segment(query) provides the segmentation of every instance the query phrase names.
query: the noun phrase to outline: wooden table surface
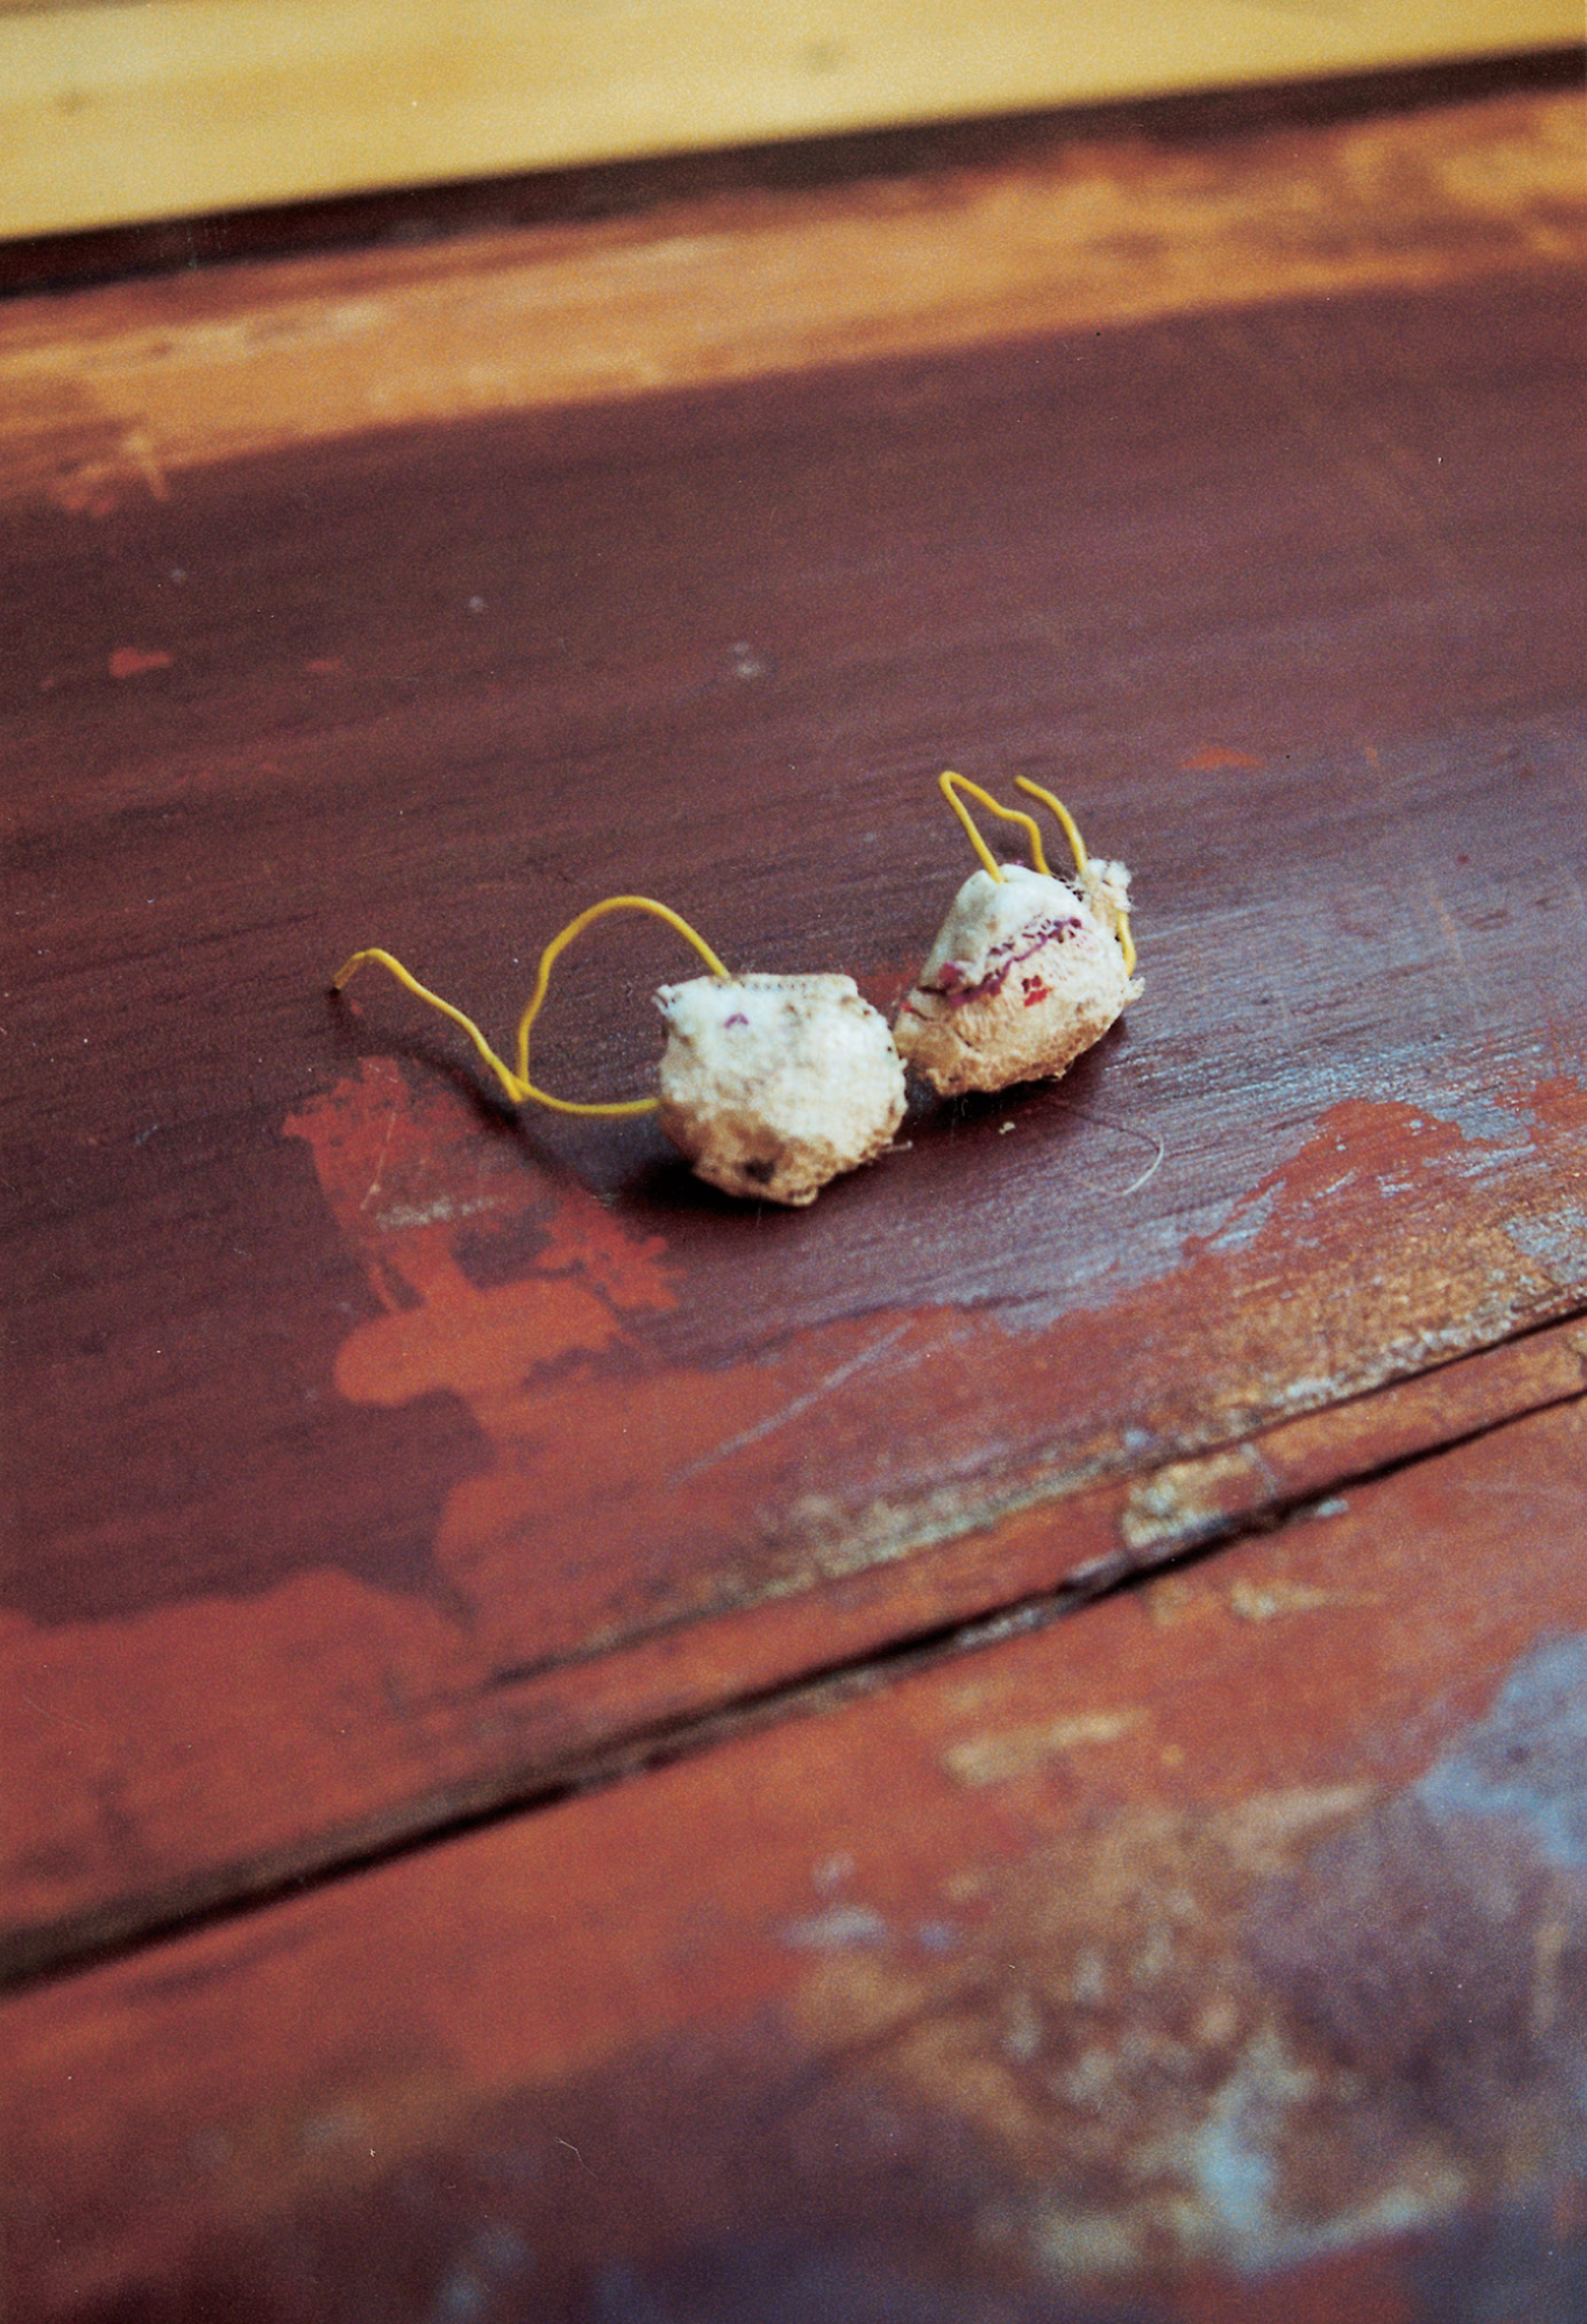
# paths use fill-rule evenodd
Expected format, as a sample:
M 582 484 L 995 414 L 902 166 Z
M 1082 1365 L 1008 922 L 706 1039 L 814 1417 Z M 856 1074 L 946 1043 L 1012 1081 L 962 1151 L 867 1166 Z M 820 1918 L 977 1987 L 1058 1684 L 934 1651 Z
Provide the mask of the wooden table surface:
M 1027 128 L 972 166 L 921 141 L 911 173 L 669 200 L 613 217 L 130 279 L 0 307 L 4 798 L 5 1587 L 0 1609 L 0 2051 L 8 2320 L 536 2319 L 585 2324 L 1565 2324 L 1587 2312 L 1587 761 L 1580 356 L 1587 235 L 1575 97 L 1515 84 L 1456 103 L 1237 127 Z M 505 1038 L 543 943 L 584 903 L 619 890 L 665 897 L 738 968 L 843 969 L 894 1006 L 969 860 L 933 788 L 940 767 L 1049 783 L 1134 875 L 1144 999 L 1061 1084 L 911 1109 L 896 1150 L 798 1213 L 736 1204 L 693 1181 L 650 1123 L 507 1114 L 451 1031 L 373 973 L 333 1004 L 326 980 L 353 946 L 381 943 Z M 647 993 L 683 965 L 664 930 L 610 922 L 565 964 L 536 1053 L 549 1086 L 594 1096 L 642 1090 L 659 1043 Z

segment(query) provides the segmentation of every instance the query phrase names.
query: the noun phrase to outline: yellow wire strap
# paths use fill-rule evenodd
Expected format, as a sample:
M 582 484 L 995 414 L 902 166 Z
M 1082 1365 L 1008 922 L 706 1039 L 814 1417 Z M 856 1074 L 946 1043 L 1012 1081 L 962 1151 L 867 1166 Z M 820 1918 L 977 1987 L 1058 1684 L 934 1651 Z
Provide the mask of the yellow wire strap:
M 344 964 L 331 982 L 331 992 L 339 993 L 353 974 L 367 962 L 381 964 L 408 991 L 455 1023 L 467 1034 L 483 1060 L 498 1076 L 511 1100 L 520 1103 L 527 1093 L 508 1066 L 495 1055 L 478 1026 L 460 1010 L 418 982 L 392 954 L 381 948 L 372 947 L 357 951 Z
M 545 1001 L 552 969 L 564 950 L 592 922 L 611 912 L 626 908 L 648 913 L 662 920 L 689 943 L 716 977 L 730 981 L 730 972 L 702 936 L 675 910 L 654 899 L 639 896 L 621 895 L 601 900 L 585 909 L 552 939 L 541 955 L 535 985 L 519 1021 L 517 1035 L 517 1074 L 528 1093 L 561 1111 L 612 1116 L 654 1111 L 657 1100 L 648 1099 L 606 1104 L 578 1104 L 556 1100 L 531 1088 L 527 1079 L 530 1031 Z
M 564 1100 L 535 1086 L 528 1078 L 528 1037 L 545 999 L 552 967 L 564 947 L 595 919 L 619 908 L 648 911 L 683 935 L 715 975 L 728 980 L 730 973 L 704 939 L 669 908 L 647 898 L 622 896 L 605 899 L 583 911 L 546 946 L 541 956 L 535 988 L 518 1028 L 518 1072 L 514 1072 L 496 1054 L 472 1019 L 422 984 L 390 953 L 375 946 L 354 953 L 332 979 L 331 991 L 338 993 L 361 966 L 371 961 L 384 966 L 405 989 L 463 1028 L 515 1104 L 533 1101 L 555 1111 L 580 1116 L 619 1117 L 644 1114 L 656 1110 L 656 1097 L 613 1102 L 583 1102 Z
M 1039 827 L 1032 817 L 1018 810 L 1004 807 L 979 785 L 950 770 L 939 777 L 939 788 L 961 825 L 983 868 L 995 882 L 1002 883 L 1004 875 L 959 794 L 960 788 L 975 798 L 981 806 L 1003 820 L 1022 825 L 1027 835 L 1035 870 L 1050 877 Z
M 962 825 L 981 863 L 993 879 L 1001 882 L 1003 874 L 958 794 L 960 788 L 969 793 L 978 803 L 1002 819 L 1023 825 L 1028 835 L 1034 869 L 1047 877 L 1052 876 L 1045 856 L 1039 827 L 1032 816 L 1002 807 L 991 795 L 969 779 L 949 771 L 939 777 L 940 789 Z M 1015 777 L 1015 786 L 1047 807 L 1061 828 L 1071 852 L 1077 874 L 1084 879 L 1090 858 L 1077 824 L 1063 802 L 1049 790 L 1027 778 Z M 1117 934 L 1126 973 L 1133 974 L 1137 962 L 1127 908 L 1117 909 Z
M 1087 851 L 1078 827 L 1066 806 L 1053 794 L 1027 778 L 1016 777 L 1014 785 L 1044 805 L 1059 823 L 1069 845 L 1078 873 L 1084 874 L 1088 862 Z
M 1062 827 L 1073 854 L 1077 873 L 1084 878 L 1089 859 L 1083 839 L 1069 812 L 1056 796 L 1028 779 L 1014 778 L 1016 786 L 1045 805 Z M 1121 908 L 1116 911 L 1117 933 L 1126 974 L 1133 974 L 1137 957 L 1127 908 Z

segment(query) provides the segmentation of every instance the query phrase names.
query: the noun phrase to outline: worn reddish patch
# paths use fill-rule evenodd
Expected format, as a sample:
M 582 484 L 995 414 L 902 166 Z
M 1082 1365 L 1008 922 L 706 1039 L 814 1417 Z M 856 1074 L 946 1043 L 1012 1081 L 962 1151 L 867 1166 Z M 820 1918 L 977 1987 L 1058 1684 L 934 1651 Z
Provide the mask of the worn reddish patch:
M 1183 771 L 1215 771 L 1225 770 L 1260 769 L 1263 763 L 1261 759 L 1247 752 L 1216 746 L 1207 746 L 1180 759 L 1178 765 Z
M 527 1147 L 482 1136 L 477 1117 L 447 1090 L 410 1084 L 391 1062 L 372 1061 L 287 1127 L 310 1142 L 325 1191 L 386 1313 L 353 1330 L 336 1360 L 336 1387 L 353 1401 L 389 1406 L 441 1390 L 462 1397 L 492 1450 L 489 1463 L 451 1491 L 435 1552 L 500 1654 L 539 1657 L 697 1609 L 814 1583 L 830 1558 L 886 1559 L 945 1522 L 893 1497 L 885 1544 L 866 1547 L 876 1444 L 887 1443 L 898 1470 L 923 1478 L 973 1472 L 986 1424 L 986 1381 L 996 1380 L 1007 1476 L 1052 1438 L 1052 1387 L 1042 1351 L 1062 1346 L 1068 1376 L 1094 1383 L 1065 1432 L 1065 1458 L 1108 1462 L 1147 1411 L 1160 1439 L 1191 1447 L 1362 1389 L 1417 1365 L 1495 1303 L 1529 1314 L 1545 1282 L 1506 1230 L 1555 1184 L 1546 1150 L 1559 1134 L 1539 1123 L 1533 1168 L 1516 1165 L 1495 1218 L 1456 1129 L 1405 1107 L 1349 1100 L 1326 1113 L 1309 1144 L 1250 1189 L 1216 1232 L 1188 1242 L 1180 1268 L 1039 1335 L 1011 1334 L 995 1312 L 900 1307 L 830 1320 L 706 1370 L 672 1360 L 646 1322 L 685 1295 L 658 1241 L 639 1239 L 589 1194 L 545 1171 Z M 511 1282 L 471 1280 L 463 1246 L 516 1221 L 530 1222 L 541 1239 Z M 899 1402 L 899 1380 L 928 1362 L 934 1386 L 929 1417 Z M 1308 1268 L 1282 1301 L 1269 1296 L 1278 1253 L 1305 1249 Z M 1193 1372 L 1150 1351 L 1196 1346 Z M 955 1530 L 975 1525 L 980 1503 L 970 1490 Z M 1360 1268 L 1363 1234 L 1386 1263 Z
M 1490 1706 L 1513 1660 L 1580 1613 L 1570 1495 L 1580 1471 L 1580 1428 L 1558 1411 L 1370 1484 L 1341 1517 L 1248 1541 L 1216 1563 L 870 1692 L 829 1716 L 788 1720 L 544 1814 L 515 1816 L 243 1915 L 14 1997 L 7 2006 L 8 2153 L 25 2188 L 26 2313 L 105 2312 L 127 2282 L 170 2282 L 181 2254 L 249 2252 L 307 2195 L 372 2216 L 373 2184 L 409 2190 L 424 2155 L 595 2153 L 617 2209 L 594 2220 L 546 2167 L 508 2181 L 527 2246 L 673 2255 L 790 2198 L 803 2224 L 851 2215 L 856 2174 L 871 2219 L 915 2177 L 931 2190 L 969 2180 L 977 2222 L 1000 2200 L 999 2279 L 1038 2256 L 1051 2312 L 1054 2220 L 1105 2211 L 1131 2228 L 1156 2313 L 1189 2324 L 1409 2324 L 1396 2299 L 1395 2194 L 1436 2222 L 1461 2195 L 1543 2170 L 1546 2059 L 1556 1936 L 1518 1956 L 1519 2039 L 1476 1997 L 1433 2023 L 1427 2060 L 1480 2062 L 1491 2128 L 1418 2116 L 1419 2081 L 1390 2077 L 1315 2039 L 1248 1946 L 1265 1882 L 1308 1874 L 1313 1847 L 1357 1830 L 1362 1867 L 1387 1787 L 1416 1784 Z M 129 1652 L 125 1697 L 69 1661 L 76 1690 L 50 1695 L 57 1766 L 75 1780 L 85 1724 L 124 1786 L 128 1734 L 163 1726 L 188 1774 L 178 1801 L 252 1819 L 278 1736 L 249 1695 L 315 1736 L 304 1790 L 337 1779 L 354 1795 L 370 1770 L 337 1739 L 386 1701 L 403 1703 L 402 1771 L 432 1739 L 448 1670 L 417 1625 L 373 1624 L 360 1592 L 317 1582 L 261 1652 L 253 1608 L 164 1615 L 163 1687 Z M 1230 2120 L 1260 2167 L 1264 2212 L 1354 2246 L 1241 2279 L 1240 2223 L 1219 2219 L 1193 2173 Z M 1446 1931 L 1351 1906 L 1337 1928 L 1360 1980 L 1325 1987 L 1333 2006 L 1371 2006 L 1382 1959 L 1463 1973 Z M 1077 2117 L 1092 2135 L 1079 2193 L 1060 2174 Z M 511 1699 L 499 1687 L 469 1703 L 469 1726 L 487 1735 Z M 1074 2083 L 1083 2057 L 1106 2069 L 1107 2112 Z M 1252 1597 L 1289 1590 L 1289 1614 L 1253 1622 Z M 1212 2225 L 1230 2258 L 1199 2257 L 1190 2236 Z M 546 2105 L 505 2135 L 498 2105 Z M 846 2091 L 865 2104 L 864 2135 L 847 2135 Z M 68 1843 L 96 1844 L 86 1797 Z M 392 2194 L 382 2217 L 438 2217 Z M 278 1757 L 262 1787 L 290 1810 Z M 1568 1935 L 1569 1891 L 1543 1892 Z M 747 2179 L 724 2181 L 720 2158 L 743 2153 Z
M 758 1329 L 714 1366 L 679 1361 L 665 1317 L 697 1295 L 685 1263 L 427 1076 L 372 1059 L 286 1125 L 311 1147 L 326 1199 L 373 1294 L 337 1354 L 335 1384 L 354 1403 L 387 1406 L 440 1393 L 457 1397 L 480 1431 L 480 1465 L 451 1484 L 434 1545 L 447 1610 L 330 1577 L 303 1577 L 261 1596 L 46 1632 L 23 1624 L 0 1645 L 16 1723 L 0 1748 L 16 1800 L 36 1802 L 6 1862 L 20 1919 L 44 1922 L 120 1893 L 129 1843 L 100 1817 L 100 1785 L 113 1785 L 155 1886 L 284 1848 L 315 1858 L 324 1836 L 386 1814 L 411 1784 L 416 1736 L 428 1782 L 477 1784 L 503 1754 L 515 1775 L 589 1742 L 1057 1582 L 1067 1573 L 1197 1539 L 1218 1476 L 1180 1479 L 1170 1505 L 1136 1492 L 1145 1546 L 1132 1550 L 1118 1523 L 1129 1476 L 1328 1406 L 1352 1444 L 1349 1397 L 1569 1309 L 1576 1294 L 1551 1240 L 1580 1180 L 1587 1093 L 1567 1075 L 1509 1099 L 1529 1133 L 1497 1176 L 1454 1127 L 1409 1105 L 1343 1102 L 1166 1274 L 1023 1333 L 986 1307 L 880 1308 L 779 1335 Z M 1256 1471 L 1246 1495 L 1316 1489 L 1346 1458 L 1331 1435 Z M 518 1673 L 506 1724 L 482 1729 L 466 1706 L 482 1671 Z M 216 1810 L 197 1832 L 184 1819 L 197 1764 Z M 1017 1491 L 1031 1506 L 998 1519 Z
M 108 671 L 113 679 L 122 680 L 172 666 L 172 656 L 165 651 L 125 646 L 115 649 L 108 659 Z

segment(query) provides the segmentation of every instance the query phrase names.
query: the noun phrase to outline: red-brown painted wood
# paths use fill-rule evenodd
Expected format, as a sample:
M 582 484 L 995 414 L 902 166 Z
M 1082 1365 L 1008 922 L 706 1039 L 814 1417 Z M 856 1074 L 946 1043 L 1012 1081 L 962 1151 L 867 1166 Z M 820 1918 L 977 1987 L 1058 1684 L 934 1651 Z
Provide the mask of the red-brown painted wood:
M 862 1699 L 39 1988 L 0 2006 L 13 2312 L 34 2324 L 418 2317 L 809 2324 L 817 2317 L 1016 2324 L 1241 2324 L 1280 2314 L 1345 2324 L 1459 2324 L 1497 2312 L 1569 2324 L 1586 2264 L 1580 2109 L 1587 2019 L 1582 1840 L 1587 1790 L 1587 1406 L 1577 1397 L 1038 1633 L 962 1654 Z
M 7 1923 L 23 1963 L 530 1788 L 619 1738 L 818 1667 L 832 1587 L 867 1601 L 836 1658 L 1172 1538 L 1124 1504 L 1155 1471 L 1581 1308 L 1587 972 L 1573 303 L 1555 274 L 1476 286 L 1121 330 L 626 406 L 332 443 L 185 475 L 165 503 L 12 521 L 13 620 L 0 642 L 7 776 L 5 1202 L 11 1449 L 3 1628 Z M 648 1127 L 504 1120 L 444 1028 L 372 975 L 333 1008 L 323 980 L 353 944 L 381 941 L 503 1033 L 543 941 L 579 905 L 618 888 L 661 892 L 745 967 L 849 966 L 879 1001 L 898 994 L 968 861 L 930 786 L 945 761 L 996 784 L 1026 770 L 1068 795 L 1094 844 L 1135 866 L 1146 1000 L 1059 1089 L 913 1114 L 904 1150 L 794 1217 L 734 1207 L 691 1182 Z M 646 991 L 679 962 L 654 930 L 613 931 L 567 966 L 539 1053 L 550 1085 L 617 1093 L 641 1085 L 656 1044 Z M 1116 1479 L 1112 1538 L 1060 1515 L 1077 1491 Z

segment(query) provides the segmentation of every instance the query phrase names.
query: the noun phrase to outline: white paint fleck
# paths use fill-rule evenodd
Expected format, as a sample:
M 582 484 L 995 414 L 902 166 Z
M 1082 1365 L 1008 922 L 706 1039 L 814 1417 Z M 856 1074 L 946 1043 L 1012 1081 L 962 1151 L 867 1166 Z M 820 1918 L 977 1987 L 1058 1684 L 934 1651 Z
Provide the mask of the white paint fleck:
M 821 1913 L 783 1924 L 780 1933 L 784 1943 L 792 1947 L 827 1951 L 877 1946 L 886 1941 L 886 1926 L 881 1915 L 871 1907 L 859 1904 L 836 1904 Z

